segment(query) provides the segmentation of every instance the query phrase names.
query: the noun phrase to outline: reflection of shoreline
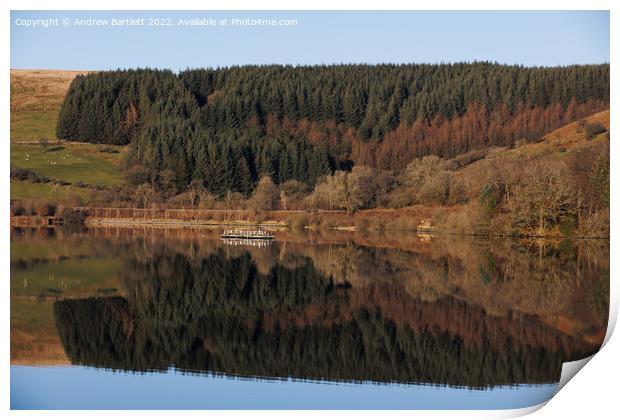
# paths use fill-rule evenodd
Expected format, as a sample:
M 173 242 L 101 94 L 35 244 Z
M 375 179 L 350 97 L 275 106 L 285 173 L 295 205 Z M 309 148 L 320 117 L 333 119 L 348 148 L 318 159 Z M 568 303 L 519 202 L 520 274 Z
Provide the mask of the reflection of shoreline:
M 12 366 L 17 366 L 40 367 L 69 367 L 74 366 L 66 357 L 62 360 L 53 359 L 46 360 L 38 357 L 31 359 L 16 359 L 18 360 L 11 359 L 10 364 Z M 62 350 L 62 347 L 59 343 L 59 345 Z
M 28 243 L 39 241 L 57 252 L 62 248 L 79 249 L 78 244 L 83 244 L 95 255 L 118 255 L 118 259 L 128 257 L 142 263 L 154 262 L 154 256 L 183 256 L 191 266 L 223 249 L 229 257 L 239 257 L 248 251 L 259 273 L 267 274 L 277 265 L 292 269 L 310 259 L 318 272 L 333 279 L 336 285 L 351 284 L 349 307 L 363 307 L 366 301 L 376 302 L 379 297 L 400 296 L 415 299 L 430 309 L 437 301 L 448 299 L 468 307 L 479 306 L 485 319 L 492 323 L 503 317 L 535 316 L 550 328 L 591 345 L 596 345 L 607 323 L 588 318 L 589 307 L 597 302 L 591 302 L 589 289 L 595 275 L 608 269 L 607 249 L 598 254 L 595 250 L 576 248 L 568 251 L 550 246 L 544 250 L 545 264 L 541 265 L 539 249 L 531 250 L 515 242 L 450 241 L 440 237 L 430 243 L 411 242 L 411 236 L 387 240 L 409 243 L 410 250 L 389 247 L 373 248 L 352 243 L 348 234 L 326 238 L 308 235 L 278 235 L 284 239 L 268 248 L 246 246 L 223 248 L 216 232 L 210 237 L 201 233 L 191 236 L 161 235 L 159 230 L 96 230 L 71 236 L 58 230 L 49 237 L 31 237 L 28 231 L 25 237 Z M 339 316 L 337 307 L 308 307 L 304 310 L 277 315 L 275 319 L 303 326 L 298 322 L 317 310 L 335 319 Z M 464 322 L 455 315 L 447 328 L 452 334 L 472 337 L 457 328 Z M 15 270 L 28 270 L 31 264 L 12 253 L 17 260 L 26 262 L 15 266 L 11 263 L 12 277 Z M 382 308 L 395 311 L 390 317 L 399 320 L 396 302 L 386 301 Z M 388 279 L 400 291 L 396 295 L 381 283 Z M 45 266 L 55 260 L 35 259 L 41 270 L 51 270 Z M 76 263 L 89 264 L 96 260 L 85 259 L 82 250 Z M 61 256 L 60 261 L 72 262 L 71 255 Z M 100 285 L 91 290 L 94 297 Z M 19 241 L 25 236 L 20 234 L 14 240 Z M 570 281 L 567 276 L 575 277 L 576 272 L 579 277 Z M 481 321 L 474 321 L 472 325 L 479 325 Z M 604 328 L 592 329 L 597 324 Z
M 486 237 L 437 232 L 397 231 L 382 232 L 372 231 L 362 232 L 344 229 L 323 230 L 317 229 L 279 229 L 275 226 L 268 225 L 262 225 L 278 232 L 278 241 L 309 245 L 333 245 L 354 243 L 361 246 L 415 251 L 427 249 L 426 245 L 434 239 L 443 243 L 498 244 L 506 243 L 519 244 L 528 247 L 542 247 L 549 246 L 556 247 L 567 241 L 575 244 L 588 243 L 603 247 L 609 247 L 609 238 L 545 238 L 505 237 Z M 205 227 L 178 227 L 167 225 L 157 225 L 146 224 L 135 226 L 128 225 L 90 226 L 86 231 L 91 235 L 107 238 L 149 238 L 181 240 L 200 240 L 206 238 L 220 238 L 221 229 L 229 225 L 216 225 Z

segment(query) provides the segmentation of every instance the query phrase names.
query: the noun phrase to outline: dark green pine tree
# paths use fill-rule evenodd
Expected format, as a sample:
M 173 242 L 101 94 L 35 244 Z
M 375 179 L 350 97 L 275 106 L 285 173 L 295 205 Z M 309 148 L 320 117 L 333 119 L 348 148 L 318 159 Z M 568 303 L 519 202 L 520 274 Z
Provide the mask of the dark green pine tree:
M 195 163 L 194 170 L 192 175 L 192 179 L 206 180 L 209 173 L 209 161 L 207 151 L 203 142 L 194 147 L 193 154 Z
M 242 193 L 245 197 L 249 197 L 254 188 L 254 183 L 246 158 L 241 154 L 236 160 L 234 180 L 234 190 Z
M 80 131 L 79 122 L 81 118 L 79 95 L 75 94 L 67 94 L 59 112 L 56 130 L 56 137 L 60 139 L 71 140 L 75 141 L 80 139 Z M 76 76 L 79 78 L 83 76 Z
M 384 124 L 387 131 L 391 131 L 397 127 L 399 123 L 399 112 L 398 99 L 393 96 L 390 100 L 387 108 L 387 112 L 385 115 L 385 119 Z
M 207 145 L 206 152 L 206 159 L 208 163 L 204 180 L 206 189 L 217 196 L 222 197 L 228 189 L 228 187 L 230 180 L 227 176 L 227 169 L 222 160 L 220 151 L 215 143 L 212 142 Z
M 279 183 L 282 183 L 289 179 L 293 179 L 294 175 L 294 167 L 293 163 L 289 154 L 289 148 L 285 147 L 280 147 L 278 155 L 278 177 L 276 181 Z
M 332 173 L 332 163 L 327 148 L 323 147 L 320 147 L 308 156 L 309 168 L 309 176 L 307 181 L 310 185 L 314 185 L 319 178 L 324 175 Z

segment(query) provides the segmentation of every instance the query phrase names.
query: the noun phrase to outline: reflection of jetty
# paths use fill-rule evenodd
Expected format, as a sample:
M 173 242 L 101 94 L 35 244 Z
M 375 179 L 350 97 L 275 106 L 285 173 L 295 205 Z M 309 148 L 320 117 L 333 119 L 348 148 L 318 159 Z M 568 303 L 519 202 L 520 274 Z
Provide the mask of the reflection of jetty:
M 263 230 L 245 230 L 236 229 L 232 230 L 226 230 L 222 233 L 221 238 L 226 239 L 237 239 L 260 240 L 272 240 L 275 238 L 273 234 Z
M 228 238 L 222 237 L 223 243 L 227 245 L 238 246 L 252 246 L 260 248 L 269 246 L 273 241 L 272 239 L 262 239 L 232 238 Z

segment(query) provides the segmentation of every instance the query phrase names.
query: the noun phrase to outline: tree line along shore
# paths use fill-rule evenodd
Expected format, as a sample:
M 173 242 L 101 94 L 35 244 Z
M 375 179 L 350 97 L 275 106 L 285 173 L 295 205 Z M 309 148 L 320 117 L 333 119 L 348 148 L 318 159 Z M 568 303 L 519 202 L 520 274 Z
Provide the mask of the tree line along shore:
M 304 225 L 382 229 L 416 229 L 422 221 L 445 231 L 482 235 L 579 236 L 609 236 L 609 65 L 597 65 L 539 68 L 480 63 L 443 65 L 240 66 L 231 68 L 186 70 L 180 73 L 147 69 L 91 73 L 74 77 L 59 108 L 55 140 L 43 138 L 39 143 L 42 157 L 60 148 L 70 150 L 74 142 L 95 144 L 96 152 L 119 168 L 123 181 L 101 185 L 93 181 L 65 180 L 44 175 L 38 170 L 12 164 L 12 186 L 58 185 L 72 191 L 58 200 L 12 199 L 13 216 L 45 216 L 79 206 L 216 210 L 244 210 L 260 223 L 267 211 L 291 211 L 277 223 Z M 342 211 L 327 217 L 316 210 Z

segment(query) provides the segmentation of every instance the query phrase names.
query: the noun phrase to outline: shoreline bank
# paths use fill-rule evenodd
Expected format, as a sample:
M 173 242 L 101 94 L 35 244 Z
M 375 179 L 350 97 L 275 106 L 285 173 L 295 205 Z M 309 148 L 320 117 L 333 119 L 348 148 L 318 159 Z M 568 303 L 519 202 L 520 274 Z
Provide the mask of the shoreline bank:
M 384 226 L 380 229 L 367 226 L 359 226 L 355 224 L 346 224 L 330 225 L 329 223 L 294 225 L 284 220 L 214 220 L 149 219 L 119 218 L 101 218 L 88 216 L 84 218 L 83 225 L 87 227 L 97 228 L 114 227 L 128 228 L 179 229 L 196 229 L 219 230 L 227 228 L 259 228 L 272 231 L 334 231 L 356 233 L 372 232 L 416 234 L 420 236 L 455 236 L 477 238 L 510 239 L 561 241 L 566 239 L 575 240 L 609 240 L 609 236 L 583 236 L 516 234 L 511 235 L 497 234 L 474 234 L 445 230 L 432 226 L 425 226 L 390 228 Z M 52 217 L 28 216 L 11 216 L 10 221 L 10 227 L 32 228 L 45 227 L 57 227 L 62 226 L 62 220 Z

